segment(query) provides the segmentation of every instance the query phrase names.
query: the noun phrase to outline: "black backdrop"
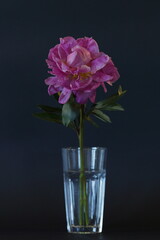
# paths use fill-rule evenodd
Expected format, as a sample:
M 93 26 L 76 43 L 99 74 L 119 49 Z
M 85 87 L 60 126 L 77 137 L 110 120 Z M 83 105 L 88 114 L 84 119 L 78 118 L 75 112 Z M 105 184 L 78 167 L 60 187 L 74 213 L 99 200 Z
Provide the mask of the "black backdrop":
M 87 125 L 85 136 L 85 142 L 87 146 L 107 146 L 109 151 L 107 169 L 108 175 L 104 222 L 104 229 L 158 229 L 159 225 L 158 221 L 160 212 L 160 177 L 159 170 L 160 166 L 159 123 L 160 118 L 159 107 L 159 90 L 160 86 L 159 71 L 159 18 L 160 2 L 155 0 L 141 0 L 137 1 L 119 0 L 85 0 L 77 1 L 39 0 L 29 1 L 17 0 L 9 1 L 1 1 L 0 13 L 0 60 L 1 96 L 0 107 L 1 111 L 0 124 L 0 230 L 59 230 L 65 231 L 66 227 L 63 194 L 63 183 L 61 153 L 60 149 L 64 146 L 76 146 L 75 136 L 69 129 L 33 118 L 31 113 L 36 112 L 36 104 L 53 104 L 53 99 L 48 96 L 46 87 L 43 80 L 48 76 L 45 60 L 49 49 L 59 42 L 59 37 L 70 36 L 78 37 L 91 36 L 99 43 L 101 51 L 108 53 L 112 58 L 119 70 L 121 77 L 116 87 L 120 84 L 129 91 L 121 101 L 126 111 L 122 113 L 116 112 L 110 114 L 113 123 L 109 125 L 101 124 L 99 130 Z

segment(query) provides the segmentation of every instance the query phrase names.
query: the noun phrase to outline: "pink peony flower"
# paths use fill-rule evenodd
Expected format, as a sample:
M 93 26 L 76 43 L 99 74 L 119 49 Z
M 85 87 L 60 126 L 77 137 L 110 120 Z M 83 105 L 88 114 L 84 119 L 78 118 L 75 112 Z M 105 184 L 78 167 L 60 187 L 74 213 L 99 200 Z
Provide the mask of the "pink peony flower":
M 104 53 L 99 51 L 98 45 L 94 39 L 86 37 L 77 39 L 77 40 L 72 37 L 67 37 L 63 38 L 60 38 L 60 43 L 54 47 L 50 49 L 48 57 L 46 61 L 50 69 L 49 74 L 54 75 L 45 80 L 46 85 L 48 85 L 48 92 L 50 96 L 60 91 L 59 103 L 63 104 L 67 102 L 72 94 L 74 94 L 78 103 L 85 104 L 89 98 L 91 102 L 95 103 L 96 94 L 96 90 L 99 86 L 103 87 L 105 92 L 107 91 L 105 83 L 112 85 L 120 76 L 110 57 Z

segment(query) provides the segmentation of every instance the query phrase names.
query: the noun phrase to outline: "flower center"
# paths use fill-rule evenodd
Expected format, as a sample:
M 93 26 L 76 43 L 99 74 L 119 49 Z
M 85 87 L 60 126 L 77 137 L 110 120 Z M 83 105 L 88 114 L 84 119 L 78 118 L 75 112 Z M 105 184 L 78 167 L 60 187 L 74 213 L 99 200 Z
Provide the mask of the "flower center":
M 72 75 L 72 80 L 74 80 L 78 78 L 78 76 L 81 81 L 82 79 L 82 81 L 91 76 L 91 73 L 89 72 L 85 73 L 81 73 Z

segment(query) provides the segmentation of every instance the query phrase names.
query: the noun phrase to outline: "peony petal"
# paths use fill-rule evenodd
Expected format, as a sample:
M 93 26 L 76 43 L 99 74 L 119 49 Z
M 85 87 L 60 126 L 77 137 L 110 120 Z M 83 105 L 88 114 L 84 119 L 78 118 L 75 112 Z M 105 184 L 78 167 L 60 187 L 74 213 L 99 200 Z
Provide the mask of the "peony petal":
M 51 85 L 48 87 L 48 94 L 51 95 L 52 95 L 62 90 L 60 89 L 62 88 L 55 88 L 55 86 Z
M 103 69 L 103 73 L 107 74 L 113 77 L 112 78 L 112 79 L 107 82 L 109 84 L 111 84 L 115 82 L 119 79 L 120 76 L 118 71 L 117 69 L 114 65 L 113 61 L 110 59 L 109 61 Z
M 80 79 L 72 80 L 70 84 L 70 88 L 73 90 L 77 90 L 86 88 L 92 81 L 92 77 L 90 77 L 83 79 L 84 80 Z
M 59 103 L 64 104 L 68 101 L 71 95 L 72 91 L 66 88 L 63 88 L 63 89 L 59 98 Z
M 107 92 L 107 89 L 104 82 L 102 83 L 101 84 L 103 88 L 105 93 Z
M 93 75 L 92 76 L 94 80 L 94 81 L 99 82 L 106 82 L 112 80 L 113 77 L 109 75 L 102 72 L 102 71 L 98 71 Z
M 110 58 L 108 58 L 110 57 L 102 53 L 101 56 L 97 57 L 96 59 L 91 62 L 91 71 L 92 73 L 96 73 L 97 71 L 101 69 L 106 65 Z
M 60 79 L 65 79 L 66 78 L 66 74 L 60 69 L 56 66 L 57 67 L 52 67 L 52 71 L 49 71 L 50 74 L 55 75 Z
M 56 67 L 56 63 L 53 61 L 46 59 L 46 62 L 48 66 L 48 68 L 49 68 L 53 69 L 51 68 Z
M 74 52 L 68 55 L 67 58 L 67 64 L 72 67 L 77 67 L 82 65 L 83 63 L 82 59 L 79 53 L 75 51 Z
M 94 90 L 98 88 L 101 84 L 101 83 L 96 82 L 92 81 L 88 86 L 83 89 L 84 92 L 89 92 Z
M 76 101 L 80 104 L 85 104 L 88 100 L 88 99 L 90 96 L 90 92 L 86 93 L 85 93 L 82 91 L 77 91 L 76 94 Z
M 91 94 L 91 96 L 89 98 L 92 103 L 94 103 L 96 99 L 96 91 L 93 91 Z
M 49 60 L 53 60 L 53 56 L 55 58 L 59 58 L 58 49 L 59 44 L 57 45 L 53 48 L 51 48 L 49 52 L 48 57 Z
M 73 53 L 75 51 L 79 54 L 81 59 L 82 59 L 83 64 L 85 64 L 90 63 L 88 62 L 92 59 L 89 51 L 86 49 L 80 46 L 77 45 L 73 48 L 72 49 Z
M 87 49 L 91 52 L 92 56 L 93 57 L 97 56 L 99 53 L 99 48 L 97 43 L 94 39 L 90 38 L 89 37 Z
M 57 81 L 57 77 L 47 77 L 49 78 L 45 79 L 45 84 L 48 85 L 54 85 Z
M 81 91 L 76 91 L 78 92 L 75 92 L 76 97 L 76 101 L 81 104 L 83 104 L 87 103 L 88 99 L 90 99 L 92 103 L 93 102 L 94 104 L 96 96 L 96 91 L 85 92 Z
M 92 58 L 96 57 L 99 53 L 99 48 L 97 43 L 94 39 L 86 37 L 85 38 L 81 38 L 77 39 L 78 44 L 83 47 L 87 49 L 90 53 Z
M 70 36 L 66 36 L 68 37 L 60 38 L 60 43 L 63 44 L 67 43 L 71 45 L 75 45 L 76 44 L 76 40 L 72 37 Z
M 71 53 L 71 49 L 76 45 L 77 45 L 77 41 L 72 37 L 68 36 L 69 37 L 60 38 L 60 43 L 65 51 L 66 51 L 67 54 L 70 54 Z
M 68 65 L 67 65 L 63 62 L 61 62 L 61 67 L 60 67 L 63 73 L 64 71 L 64 73 L 70 70 Z
M 63 47 L 59 44 L 58 47 L 58 54 L 61 60 L 62 59 L 64 62 L 67 58 L 67 54 Z
M 111 86 L 113 85 L 111 81 L 106 82 Z
M 80 73 L 89 73 L 91 69 L 90 68 L 90 67 L 86 65 L 82 65 L 78 70 L 77 72 Z

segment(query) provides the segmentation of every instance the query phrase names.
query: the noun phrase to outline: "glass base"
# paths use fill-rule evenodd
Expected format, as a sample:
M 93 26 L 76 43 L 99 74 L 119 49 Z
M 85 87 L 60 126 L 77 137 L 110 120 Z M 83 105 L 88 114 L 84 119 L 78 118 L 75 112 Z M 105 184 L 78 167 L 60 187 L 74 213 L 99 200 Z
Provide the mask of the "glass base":
M 82 234 L 90 234 L 101 233 L 102 231 L 103 230 L 99 228 L 101 227 L 91 226 L 76 226 L 72 225 L 68 230 L 69 233 Z

